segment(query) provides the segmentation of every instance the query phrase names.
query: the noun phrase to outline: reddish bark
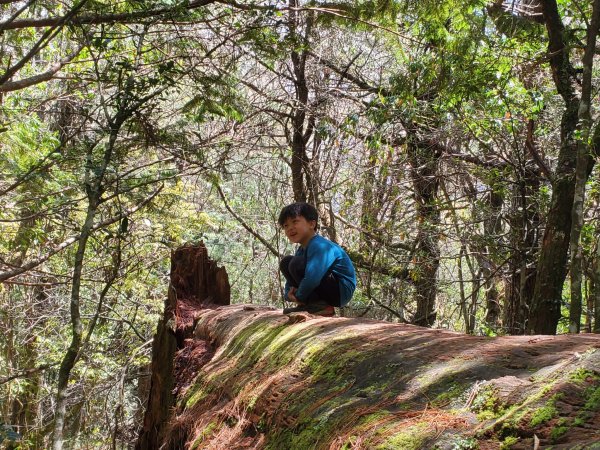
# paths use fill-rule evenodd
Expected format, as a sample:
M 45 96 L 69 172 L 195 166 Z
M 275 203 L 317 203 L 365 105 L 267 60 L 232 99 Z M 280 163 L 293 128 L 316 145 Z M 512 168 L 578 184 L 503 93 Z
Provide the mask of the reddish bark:
M 236 305 L 213 310 L 202 310 L 193 336 L 197 346 L 189 352 L 199 354 L 192 385 L 179 393 L 176 416 L 172 422 L 163 449 L 305 449 L 328 450 L 346 448 L 455 448 L 466 439 L 475 440 L 480 449 L 498 449 L 509 430 L 519 441 L 518 448 L 534 448 L 534 434 L 544 449 L 557 444 L 559 448 L 586 448 L 600 440 L 600 410 L 591 406 L 590 393 L 600 388 L 600 338 L 594 335 L 534 336 L 507 336 L 492 338 L 363 319 L 325 318 L 300 313 L 287 316 L 272 308 L 254 305 Z M 532 415 L 549 403 L 555 406 L 555 416 L 541 423 L 532 423 Z M 552 430 L 564 423 L 572 424 L 558 438 Z M 203 347 L 207 343 L 216 351 L 209 356 Z M 414 445 L 407 446 L 408 435 Z
M 180 369 L 187 356 L 202 362 L 204 354 L 211 355 L 210 347 L 195 347 L 190 339 L 200 310 L 230 303 L 230 288 L 226 271 L 209 258 L 206 248 L 202 242 L 198 246 L 192 245 L 180 247 L 171 254 L 171 279 L 163 316 L 154 338 L 152 354 L 150 390 L 142 429 L 135 448 L 147 450 L 158 449 L 162 441 L 175 404 L 175 390 L 181 388 L 185 383 L 184 378 L 187 372 Z M 176 351 L 181 361 L 176 363 Z

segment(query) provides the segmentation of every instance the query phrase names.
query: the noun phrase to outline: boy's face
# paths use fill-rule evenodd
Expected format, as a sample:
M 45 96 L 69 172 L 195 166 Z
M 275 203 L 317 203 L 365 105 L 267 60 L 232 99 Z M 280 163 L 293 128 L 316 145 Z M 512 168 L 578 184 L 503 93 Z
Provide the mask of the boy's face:
M 315 234 L 316 220 L 307 221 L 303 216 L 298 216 L 293 218 L 288 218 L 283 224 L 284 231 L 288 239 L 293 243 L 299 243 L 304 247 Z

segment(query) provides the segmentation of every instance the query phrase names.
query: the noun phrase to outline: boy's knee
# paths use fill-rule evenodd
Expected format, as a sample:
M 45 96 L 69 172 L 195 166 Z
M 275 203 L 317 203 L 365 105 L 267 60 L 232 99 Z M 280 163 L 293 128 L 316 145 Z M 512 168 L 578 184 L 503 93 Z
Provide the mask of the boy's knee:
M 305 273 L 306 261 L 304 257 L 295 256 L 290 259 L 288 263 L 288 268 L 291 274 L 295 277 L 299 279 L 303 278 Z
M 289 269 L 289 265 L 293 257 L 294 256 L 288 255 L 281 259 L 279 266 L 279 270 L 282 271 L 288 271 Z

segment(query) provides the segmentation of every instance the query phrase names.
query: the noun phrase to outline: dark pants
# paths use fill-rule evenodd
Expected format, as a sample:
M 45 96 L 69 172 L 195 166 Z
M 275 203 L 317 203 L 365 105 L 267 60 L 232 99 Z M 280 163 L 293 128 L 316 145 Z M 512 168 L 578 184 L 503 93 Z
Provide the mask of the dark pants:
M 332 273 L 328 273 L 323 278 L 319 284 L 306 300 L 306 303 L 325 303 L 331 306 L 340 307 L 340 299 L 339 282 Z M 280 270 L 288 283 L 290 287 L 298 287 L 305 275 L 306 261 L 305 257 L 287 255 L 280 261 Z

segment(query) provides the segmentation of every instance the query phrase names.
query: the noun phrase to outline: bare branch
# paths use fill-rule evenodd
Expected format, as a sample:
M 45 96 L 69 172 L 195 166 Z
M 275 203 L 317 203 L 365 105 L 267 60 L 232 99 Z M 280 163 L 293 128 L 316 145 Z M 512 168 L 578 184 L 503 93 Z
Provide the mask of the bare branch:
M 107 14 L 81 14 L 69 19 L 67 23 L 75 25 L 121 23 L 130 23 L 167 14 L 173 12 L 174 8 L 161 8 L 127 13 Z M 52 27 L 60 25 L 66 20 L 67 16 L 56 16 L 58 17 L 38 18 L 15 20 L 10 23 L 6 22 L 0 22 L 0 26 L 7 30 L 30 28 L 39 28 L 52 26 Z M 191 2 L 185 6 L 185 10 L 191 10 L 214 3 L 216 0 L 197 0 Z
M 0 385 L 7 383 L 15 379 L 27 377 L 36 373 L 41 372 L 58 365 L 58 363 L 54 363 L 52 364 L 46 364 L 36 367 L 28 369 L 23 370 L 13 375 L 0 378 Z
M 83 47 L 81 45 L 76 51 L 51 66 L 49 70 L 40 74 L 16 81 L 8 81 L 0 85 L 0 92 L 10 92 L 26 88 L 52 79 L 56 73 L 60 71 L 62 67 L 74 59 L 79 54 Z

